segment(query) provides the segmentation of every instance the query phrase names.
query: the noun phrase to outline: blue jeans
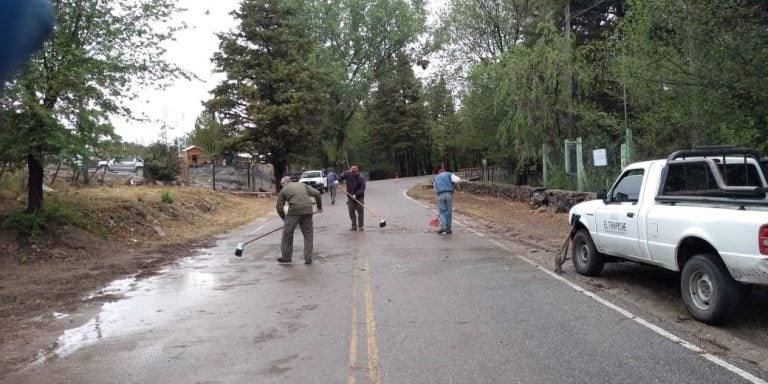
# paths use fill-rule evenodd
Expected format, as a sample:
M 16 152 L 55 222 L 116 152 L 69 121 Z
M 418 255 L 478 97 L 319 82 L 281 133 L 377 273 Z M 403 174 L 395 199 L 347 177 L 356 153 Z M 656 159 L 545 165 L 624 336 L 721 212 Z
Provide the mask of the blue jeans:
M 452 230 L 452 193 L 440 193 L 437 197 L 439 214 L 440 226 L 441 231 L 446 230 L 444 231 Z

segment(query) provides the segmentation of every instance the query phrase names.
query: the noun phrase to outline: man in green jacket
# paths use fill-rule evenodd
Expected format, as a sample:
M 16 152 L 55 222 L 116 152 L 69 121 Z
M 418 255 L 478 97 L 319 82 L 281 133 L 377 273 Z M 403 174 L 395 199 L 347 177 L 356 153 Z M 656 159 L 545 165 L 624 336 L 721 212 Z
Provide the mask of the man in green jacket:
M 305 264 L 312 264 L 313 240 L 313 215 L 312 198 L 314 197 L 317 207 L 317 213 L 323 213 L 321 196 L 320 192 L 308 185 L 303 183 L 292 182 L 289 176 L 282 178 L 280 183 L 282 187 L 278 195 L 276 206 L 277 213 L 283 219 L 284 223 L 281 245 L 281 257 L 276 260 L 280 263 L 291 263 L 293 250 L 293 239 L 296 226 L 299 225 L 304 238 L 304 256 Z M 283 209 L 287 201 L 289 206 L 287 214 Z

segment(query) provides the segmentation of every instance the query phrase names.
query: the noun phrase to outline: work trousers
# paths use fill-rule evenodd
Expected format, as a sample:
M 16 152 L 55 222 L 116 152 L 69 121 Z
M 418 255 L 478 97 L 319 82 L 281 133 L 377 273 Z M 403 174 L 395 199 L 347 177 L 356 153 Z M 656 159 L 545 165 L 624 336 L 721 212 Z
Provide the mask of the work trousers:
M 313 214 L 305 214 L 303 215 L 287 215 L 284 220 L 284 224 L 282 236 L 281 247 L 282 259 L 291 260 L 293 251 L 293 243 L 294 233 L 297 226 L 300 226 L 304 241 L 304 247 L 303 252 L 305 260 L 311 260 L 313 249 Z
M 448 231 L 452 230 L 452 193 L 447 192 L 438 194 L 437 198 L 439 214 L 440 226 L 440 230 Z
M 356 200 L 348 199 L 347 203 L 348 207 L 349 215 L 351 222 L 351 226 L 354 228 L 363 228 L 364 224 L 364 210 L 363 206 L 364 202 L 364 198 Z
M 330 193 L 331 200 L 331 204 L 334 204 L 335 202 L 337 190 L 337 186 L 333 184 L 329 184 L 328 189 Z

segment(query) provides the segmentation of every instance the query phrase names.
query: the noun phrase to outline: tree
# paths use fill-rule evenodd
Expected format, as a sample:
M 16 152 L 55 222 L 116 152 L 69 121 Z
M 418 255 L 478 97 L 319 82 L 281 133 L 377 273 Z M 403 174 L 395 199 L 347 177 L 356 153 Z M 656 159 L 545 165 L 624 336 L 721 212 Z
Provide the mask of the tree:
M 131 117 L 131 112 L 121 103 L 125 98 L 134 96 L 134 87 L 150 83 L 162 86 L 163 82 L 185 74 L 162 59 L 162 42 L 171 38 L 178 27 L 167 24 L 171 17 L 179 11 L 174 0 L 138 0 L 130 2 L 107 2 L 95 0 L 59 0 L 54 3 L 57 21 L 52 39 L 12 83 L 2 99 L 5 111 L 1 124 L 14 128 L 5 134 L 4 145 L 12 147 L 16 162 L 26 162 L 29 170 L 28 213 L 40 209 L 43 202 L 43 167 L 50 157 L 65 153 L 89 159 L 92 154 L 88 148 L 96 146 L 101 137 L 114 135 L 108 116 L 116 114 Z
M 424 173 L 430 168 L 429 147 L 425 110 L 421 96 L 421 86 L 414 76 L 408 57 L 402 52 L 398 52 L 388 60 L 379 73 L 377 85 L 367 109 L 367 117 L 370 138 L 374 148 L 378 149 L 379 159 L 390 164 L 398 175 L 405 177 Z
M 656 0 L 640 1 L 629 1 L 627 16 L 620 24 L 621 39 L 617 47 L 623 54 L 616 57 L 615 72 L 624 75 L 634 102 L 636 136 L 641 148 L 647 148 L 645 155 L 667 155 L 671 150 L 699 145 L 714 145 L 727 144 L 755 147 L 763 151 L 768 150 L 766 130 L 768 124 L 768 82 L 764 64 L 768 59 L 765 31 L 768 25 L 765 15 L 768 10 L 768 4 L 758 1 L 712 0 L 693 2 L 679 0 L 667 1 Z
M 302 2 L 297 0 L 245 0 L 233 14 L 240 22 L 236 31 L 220 35 L 220 51 L 215 54 L 213 60 L 218 71 L 226 73 L 226 79 L 213 90 L 214 98 L 208 102 L 208 106 L 221 120 L 232 134 L 238 138 L 236 145 L 249 148 L 249 152 L 270 153 L 277 181 L 284 175 L 288 159 L 295 154 L 302 154 L 319 147 L 325 85 L 322 73 L 310 65 L 310 59 L 314 51 L 315 42 L 307 31 L 306 19 L 302 18 Z
M 459 155 L 458 134 L 456 115 L 453 96 L 451 92 L 448 88 L 448 82 L 444 76 L 440 76 L 428 83 L 425 90 L 424 95 L 427 118 L 428 130 L 430 134 L 432 146 L 432 151 L 440 163 L 447 169 L 455 170 L 459 168 L 457 157 Z M 453 160 L 453 167 L 449 165 L 451 160 Z
M 323 68 L 329 80 L 328 108 L 331 112 L 324 124 L 325 128 L 323 138 L 331 163 L 338 164 L 346 160 L 349 149 L 349 129 L 355 115 L 370 95 L 376 73 L 394 53 L 411 48 L 414 52 L 409 56 L 418 58 L 423 54 L 414 46 L 418 38 L 425 31 L 426 13 L 423 0 L 307 0 L 309 21 L 318 46 L 315 59 L 319 67 Z

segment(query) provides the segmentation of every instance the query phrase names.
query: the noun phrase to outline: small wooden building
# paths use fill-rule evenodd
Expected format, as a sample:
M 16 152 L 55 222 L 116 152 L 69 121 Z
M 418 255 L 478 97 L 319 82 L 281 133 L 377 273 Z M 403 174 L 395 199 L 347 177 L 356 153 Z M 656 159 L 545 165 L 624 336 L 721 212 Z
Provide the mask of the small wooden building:
M 186 157 L 186 161 L 189 166 L 194 167 L 200 166 L 206 164 L 206 160 L 204 155 L 204 151 L 200 148 L 193 145 L 183 150 Z

